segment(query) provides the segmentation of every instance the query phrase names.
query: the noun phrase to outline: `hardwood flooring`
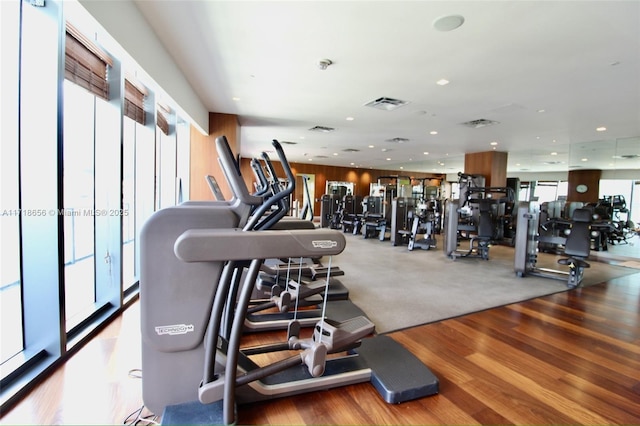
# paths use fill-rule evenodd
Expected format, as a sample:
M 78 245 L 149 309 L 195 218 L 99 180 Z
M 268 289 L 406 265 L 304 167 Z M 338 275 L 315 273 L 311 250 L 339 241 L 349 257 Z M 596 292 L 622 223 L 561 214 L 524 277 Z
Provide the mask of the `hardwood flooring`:
M 386 404 L 369 383 L 241 406 L 238 410 L 238 424 L 599 424 L 640 424 L 640 272 L 606 283 L 565 292 L 392 333 L 392 337 L 404 345 L 427 365 L 440 380 L 440 394 L 396 405 Z M 128 377 L 129 370 L 140 368 L 139 304 L 134 305 L 1 418 L 3 424 L 118 424 L 142 405 L 140 380 Z M 261 333 L 246 338 L 248 345 L 271 339 L 271 335 Z

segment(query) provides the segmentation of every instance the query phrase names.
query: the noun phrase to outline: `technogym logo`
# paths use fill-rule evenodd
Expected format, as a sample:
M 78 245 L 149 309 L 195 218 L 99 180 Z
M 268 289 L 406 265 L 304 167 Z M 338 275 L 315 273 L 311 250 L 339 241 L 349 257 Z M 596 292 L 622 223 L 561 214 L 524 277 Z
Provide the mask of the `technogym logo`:
M 159 326 L 155 327 L 155 330 L 158 335 L 166 335 L 164 334 L 173 335 L 180 335 L 195 331 L 194 330 L 194 326 L 192 324 L 188 325 L 184 324 L 177 324 L 175 325 Z
M 313 248 L 329 249 L 335 247 L 339 244 L 335 241 L 331 240 L 316 240 L 312 241 Z

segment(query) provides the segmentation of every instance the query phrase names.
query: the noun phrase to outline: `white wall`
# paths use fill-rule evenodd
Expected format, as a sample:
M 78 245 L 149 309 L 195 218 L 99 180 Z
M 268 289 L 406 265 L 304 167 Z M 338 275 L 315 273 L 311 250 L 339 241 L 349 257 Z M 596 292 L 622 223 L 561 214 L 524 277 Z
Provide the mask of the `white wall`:
M 106 34 L 98 34 L 97 39 L 104 39 L 100 44 L 107 43 L 111 38 L 122 47 L 174 102 L 182 111 L 181 115 L 189 120 L 202 134 L 208 134 L 209 122 L 209 113 L 189 83 L 135 5 L 133 1 L 127 0 L 114 1 L 110 0 L 77 0 L 83 7 L 105 30 Z

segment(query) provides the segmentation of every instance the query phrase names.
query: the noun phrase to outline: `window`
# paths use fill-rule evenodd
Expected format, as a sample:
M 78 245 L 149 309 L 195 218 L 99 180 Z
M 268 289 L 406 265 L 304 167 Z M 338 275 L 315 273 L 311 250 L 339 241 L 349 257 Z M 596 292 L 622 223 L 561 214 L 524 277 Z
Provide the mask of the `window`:
M 50 365 L 66 355 L 71 347 L 85 338 L 106 319 L 123 306 L 124 290 L 134 294 L 138 268 L 137 242 L 141 227 L 159 204 L 157 189 L 161 183 L 165 188 L 163 206 L 176 204 L 177 172 L 188 174 L 189 127 L 182 126 L 178 141 L 175 112 L 167 115 L 160 128 L 147 115 L 156 103 L 153 91 L 136 93 L 137 85 L 123 79 L 121 61 L 108 55 L 69 24 L 65 29 L 62 2 L 52 1 L 39 8 L 20 0 L 4 0 L 2 4 L 3 47 L 1 152 L 0 165 L 2 172 L 0 199 L 0 302 L 2 329 L 1 354 L 2 407 L 18 395 L 30 381 L 38 378 Z
M 94 123 L 96 96 L 83 88 L 65 79 L 64 88 L 64 105 L 63 109 L 64 125 L 63 171 L 64 217 L 64 239 L 65 305 L 67 332 L 92 312 L 95 301 L 95 179 L 95 145 L 94 141 L 95 129 Z
M 19 101 L 18 94 L 19 35 L 20 13 L 18 2 L 2 4 L 2 35 L 3 39 L 2 56 L 2 76 L 1 87 L 2 117 L 0 155 L 1 182 L 0 195 L 0 265 L 0 316 L 2 343 L 0 347 L 0 363 L 3 363 L 23 349 L 22 308 L 20 263 L 21 265 L 19 191 L 18 112 Z
M 123 290 L 128 293 L 138 281 L 139 261 L 139 250 L 137 242 L 141 227 L 154 210 L 154 168 L 155 162 L 154 131 L 155 127 L 153 123 L 146 123 L 146 115 L 145 106 L 153 96 L 139 83 L 134 84 L 127 79 L 125 83 L 125 93 L 123 131 L 123 226 L 122 230 L 123 274 Z

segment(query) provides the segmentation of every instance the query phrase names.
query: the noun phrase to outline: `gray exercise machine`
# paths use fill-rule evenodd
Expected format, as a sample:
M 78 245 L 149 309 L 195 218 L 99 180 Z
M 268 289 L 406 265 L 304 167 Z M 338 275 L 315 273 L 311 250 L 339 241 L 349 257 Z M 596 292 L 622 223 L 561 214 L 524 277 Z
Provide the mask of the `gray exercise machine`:
M 593 234 L 600 232 L 592 227 L 593 212 L 588 208 L 578 208 L 574 210 L 571 220 L 565 220 L 566 230 L 563 236 L 556 235 L 548 236 L 539 231 L 544 228 L 544 224 L 540 225 L 540 205 L 535 202 L 521 202 L 518 207 L 517 216 L 514 267 L 517 276 L 522 277 L 529 275 L 533 275 L 562 280 L 566 280 L 568 288 L 574 288 L 580 285 L 584 274 L 584 269 L 591 267 L 586 261 L 590 253 L 591 239 Z M 549 268 L 541 268 L 537 266 L 538 247 L 540 243 L 552 244 L 564 247 L 563 257 L 558 260 L 558 264 L 567 266 L 569 270 L 557 270 Z
M 444 231 L 444 240 L 443 249 L 446 255 L 454 260 L 459 257 L 479 257 L 485 260 L 489 260 L 489 250 L 491 245 L 502 240 L 504 236 L 505 209 L 507 202 L 514 200 L 513 189 L 509 187 L 484 187 L 484 176 L 459 173 L 461 199 L 448 201 L 445 206 Z M 468 249 L 459 249 L 462 241 L 468 241 Z
M 141 265 L 140 288 L 143 383 L 143 398 L 146 406 L 155 413 L 163 413 L 164 424 L 235 423 L 236 404 L 257 401 L 351 384 L 370 381 L 388 403 L 397 403 L 438 393 L 438 380 L 424 364 L 388 336 L 371 336 L 373 324 L 364 316 L 342 321 L 319 319 L 311 339 L 300 339 L 292 329 L 286 342 L 254 350 L 240 347 L 248 306 L 258 274 L 265 259 L 332 256 L 341 252 L 346 247 L 343 233 L 333 230 L 258 230 L 238 228 L 243 219 L 230 202 L 183 205 L 159 210 L 145 223 L 141 235 Z M 279 362 L 259 367 L 248 358 L 259 351 L 296 350 L 298 354 Z M 223 320 L 231 312 L 231 327 L 224 327 Z M 253 214 L 260 214 L 264 209 L 256 208 Z M 325 355 L 336 352 L 336 356 L 329 358 Z
M 246 315 L 245 328 L 246 332 L 287 329 L 291 321 L 294 317 L 302 327 L 313 326 L 322 316 L 322 312 L 318 305 L 326 299 L 332 301 L 325 309 L 332 318 L 340 320 L 364 315 L 363 311 L 348 299 L 348 289 L 334 277 L 345 274 L 339 267 L 328 268 L 323 266 L 318 259 L 309 259 L 309 263 L 303 263 L 301 258 L 295 263 L 290 259 L 284 262 L 279 259 L 270 259 L 262 264 L 255 291 Z M 255 209 L 255 213 L 244 226 L 244 230 L 269 229 L 316 229 L 312 222 L 284 215 L 288 210 L 287 204 L 281 200 L 287 200 L 294 189 L 295 178 L 281 145 L 274 139 L 273 144 L 287 179 L 278 179 L 274 166 L 266 153 L 261 153 L 264 166 L 252 160 L 254 175 L 267 185 L 259 184 L 258 192 L 262 194 L 263 204 Z M 225 138 L 221 137 L 216 140 L 219 162 L 229 183 L 235 197 L 245 198 L 249 194 L 239 172 L 239 166 Z M 325 277 L 328 284 L 325 288 L 320 282 L 308 282 Z M 269 221 L 265 226 L 258 225 L 265 221 L 265 215 Z M 230 320 L 224 322 L 226 328 L 230 327 Z M 277 205 L 275 209 L 269 208 L 271 204 Z M 266 186 L 267 190 L 261 191 L 261 186 Z M 235 277 L 237 287 L 240 277 Z M 302 310 L 294 309 L 302 307 L 309 308 Z M 280 182 L 288 182 L 284 187 Z M 276 313 L 272 308 L 278 308 Z
M 435 199 L 431 199 L 427 201 L 418 203 L 410 213 L 411 228 L 408 245 L 408 250 L 420 249 L 429 250 L 436 247 L 437 243 L 436 235 L 439 231 L 441 218 L 440 205 L 440 201 Z

